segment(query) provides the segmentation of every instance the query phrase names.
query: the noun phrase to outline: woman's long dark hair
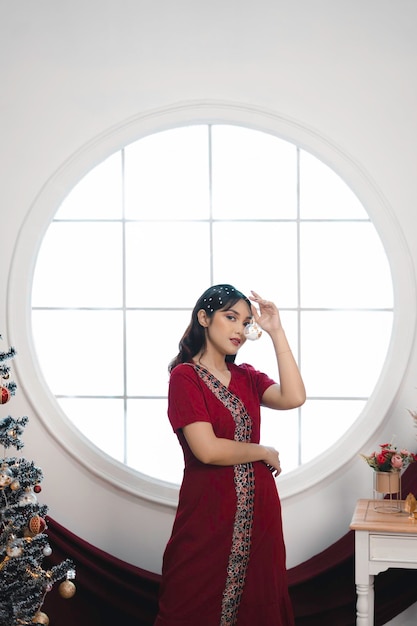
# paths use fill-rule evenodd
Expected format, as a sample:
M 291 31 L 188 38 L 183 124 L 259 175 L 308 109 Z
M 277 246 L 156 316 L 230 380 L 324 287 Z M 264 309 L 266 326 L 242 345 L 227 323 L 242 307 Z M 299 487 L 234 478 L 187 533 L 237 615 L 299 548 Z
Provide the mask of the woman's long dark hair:
M 170 363 L 168 369 L 170 373 L 178 364 L 191 361 L 193 357 L 205 347 L 206 343 L 206 339 L 205 328 L 198 322 L 198 312 L 202 309 L 205 311 L 208 318 L 212 318 L 215 312 L 219 310 L 228 310 L 240 300 L 244 300 L 248 305 L 251 312 L 251 304 L 248 298 L 241 292 L 236 289 L 231 285 L 225 284 L 212 286 L 203 293 L 197 301 L 192 312 L 191 320 L 179 343 L 179 353 Z M 236 355 L 226 355 L 226 362 L 232 362 L 235 360 Z

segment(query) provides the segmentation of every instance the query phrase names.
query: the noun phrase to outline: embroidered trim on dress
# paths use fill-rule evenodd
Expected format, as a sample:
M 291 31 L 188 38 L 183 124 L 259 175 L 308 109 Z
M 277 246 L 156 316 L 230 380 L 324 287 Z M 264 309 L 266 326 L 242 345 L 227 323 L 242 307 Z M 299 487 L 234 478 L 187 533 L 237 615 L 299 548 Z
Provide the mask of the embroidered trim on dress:
M 234 481 L 237 501 L 232 538 L 232 544 L 228 562 L 226 583 L 223 594 L 220 626 L 234 626 L 236 623 L 239 606 L 244 587 L 247 567 L 249 562 L 253 522 L 255 481 L 254 471 L 252 463 L 234 465 Z M 207 370 L 194 363 L 195 370 L 208 387 L 230 412 L 235 422 L 234 441 L 250 442 L 252 430 L 252 420 L 241 400 L 235 395 Z

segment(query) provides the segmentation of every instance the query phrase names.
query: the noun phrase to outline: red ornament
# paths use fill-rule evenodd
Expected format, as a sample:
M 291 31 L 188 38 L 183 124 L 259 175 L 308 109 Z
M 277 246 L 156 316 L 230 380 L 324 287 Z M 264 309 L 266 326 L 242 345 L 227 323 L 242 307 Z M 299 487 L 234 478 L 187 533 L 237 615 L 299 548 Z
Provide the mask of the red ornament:
M 40 485 L 39 486 L 38 484 L 33 487 L 33 491 L 36 493 L 40 493 L 42 489 Z
M 0 402 L 1 404 L 5 404 L 6 403 L 10 400 L 11 394 L 8 388 L 1 386 L 0 387 L 1 393 Z
M 46 523 L 44 519 L 38 515 L 33 516 L 29 521 L 29 528 L 30 532 L 34 535 L 36 535 L 43 532 L 44 531 L 46 527 Z

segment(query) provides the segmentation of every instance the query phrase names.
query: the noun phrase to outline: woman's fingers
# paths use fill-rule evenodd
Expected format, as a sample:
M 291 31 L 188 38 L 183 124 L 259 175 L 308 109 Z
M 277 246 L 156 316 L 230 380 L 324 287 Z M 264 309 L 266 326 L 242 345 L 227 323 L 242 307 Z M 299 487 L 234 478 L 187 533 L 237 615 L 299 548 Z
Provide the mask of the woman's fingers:
M 254 301 L 261 301 L 263 300 L 261 296 L 257 293 L 252 290 L 251 289 L 251 293 L 252 295 L 248 297 Z

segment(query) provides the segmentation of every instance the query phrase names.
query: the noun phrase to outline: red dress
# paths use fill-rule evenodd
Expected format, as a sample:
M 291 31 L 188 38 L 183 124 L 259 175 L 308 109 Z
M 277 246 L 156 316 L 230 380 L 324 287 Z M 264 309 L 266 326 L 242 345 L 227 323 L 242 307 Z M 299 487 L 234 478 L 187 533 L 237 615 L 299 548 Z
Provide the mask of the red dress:
M 182 427 L 197 421 L 211 422 L 216 436 L 234 440 L 260 443 L 260 400 L 264 392 L 274 381 L 248 365 L 227 364 L 232 376 L 227 388 L 203 367 L 187 363 L 179 365 L 171 372 L 168 408 L 169 419 L 183 449 L 185 466 L 178 507 L 171 536 L 164 554 L 158 617 L 154 626 L 294 626 L 293 614 L 288 592 L 280 503 L 273 475 L 262 461 L 231 466 L 204 465 L 194 457 L 182 433 Z

